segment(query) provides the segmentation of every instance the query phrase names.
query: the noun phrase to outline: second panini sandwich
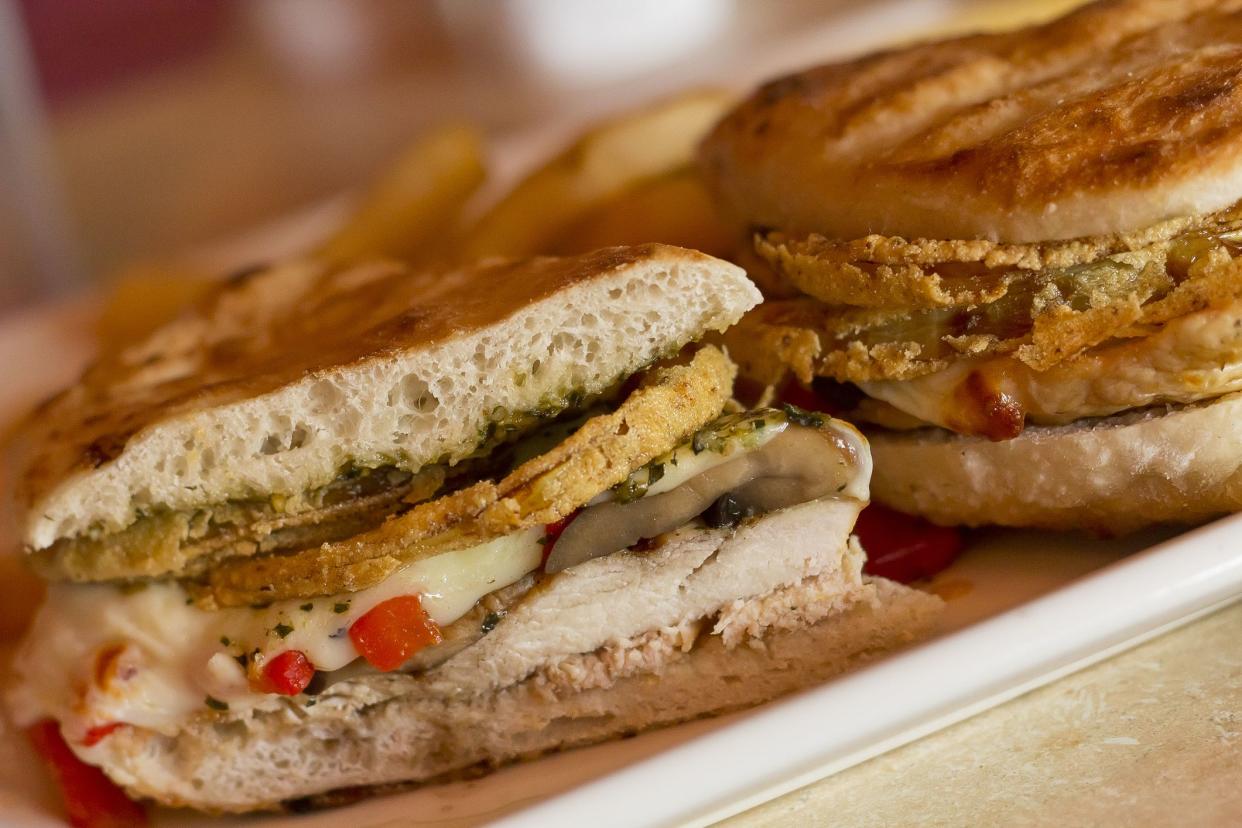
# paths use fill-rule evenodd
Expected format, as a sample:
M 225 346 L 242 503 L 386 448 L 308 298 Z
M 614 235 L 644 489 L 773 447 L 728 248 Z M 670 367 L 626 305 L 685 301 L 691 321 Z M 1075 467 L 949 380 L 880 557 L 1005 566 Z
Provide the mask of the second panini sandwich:
M 1117 0 L 1092 4 L 1053 22 L 1020 30 L 921 44 L 809 70 L 769 83 L 722 120 L 702 147 L 703 168 L 723 204 L 753 233 L 757 249 L 798 296 L 765 303 L 729 339 L 745 373 L 775 384 L 788 372 L 867 422 L 876 460 L 875 493 L 880 502 L 948 524 L 997 524 L 1124 531 L 1163 521 L 1197 521 L 1242 508 L 1242 83 L 1242 4 L 1233 0 Z

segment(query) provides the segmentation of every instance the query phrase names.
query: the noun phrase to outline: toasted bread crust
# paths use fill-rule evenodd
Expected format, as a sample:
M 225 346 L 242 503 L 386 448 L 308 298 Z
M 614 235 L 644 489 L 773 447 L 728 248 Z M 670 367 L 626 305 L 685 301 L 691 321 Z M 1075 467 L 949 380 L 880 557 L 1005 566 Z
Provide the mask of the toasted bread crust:
M 811 69 L 767 84 L 722 121 L 704 143 L 701 158 L 710 181 L 736 215 L 752 226 L 847 240 L 875 233 L 908 237 L 1030 242 L 1123 232 L 1170 218 L 1219 210 L 1242 196 L 1242 4 L 1236 0 L 1117 0 L 1092 4 L 1059 20 L 1014 32 L 964 37 L 885 52 L 846 63 Z

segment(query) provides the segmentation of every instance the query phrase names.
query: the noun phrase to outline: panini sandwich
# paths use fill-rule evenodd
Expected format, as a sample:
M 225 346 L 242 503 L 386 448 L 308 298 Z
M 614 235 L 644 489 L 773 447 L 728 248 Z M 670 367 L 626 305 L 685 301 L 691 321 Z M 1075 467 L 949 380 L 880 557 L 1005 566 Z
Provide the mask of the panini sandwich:
M 337 270 L 301 261 L 242 276 L 189 314 L 89 369 L 81 382 L 37 410 L 24 437 L 23 528 L 30 562 L 50 583 L 47 599 L 16 658 L 11 707 L 21 723 L 53 720 L 74 752 L 136 796 L 213 811 L 240 811 L 339 801 L 340 793 L 411 783 L 761 702 L 924 634 L 940 609 L 939 599 L 862 573 L 863 552 L 849 533 L 867 497 L 871 455 L 861 434 L 840 421 L 792 408 L 743 411 L 730 402 L 735 369 L 725 352 L 699 340 L 734 323 L 761 298 L 737 267 L 693 251 L 650 244 L 560 259 L 496 260 L 448 273 L 418 274 L 384 263 Z

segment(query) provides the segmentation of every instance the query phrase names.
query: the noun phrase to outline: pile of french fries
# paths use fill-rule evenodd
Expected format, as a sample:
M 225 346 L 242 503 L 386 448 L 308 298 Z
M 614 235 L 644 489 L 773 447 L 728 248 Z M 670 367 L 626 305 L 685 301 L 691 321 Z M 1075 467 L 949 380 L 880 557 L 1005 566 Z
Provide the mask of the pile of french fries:
M 397 259 L 418 267 L 445 267 L 489 257 L 576 253 L 613 245 L 660 242 L 688 247 L 726 258 L 738 257 L 742 237 L 718 215 L 696 171 L 694 156 L 699 141 L 730 105 L 732 97 L 723 91 L 699 90 L 647 106 L 591 128 L 513 186 L 495 202 L 479 210 L 477 196 L 487 179 L 486 146 L 478 131 L 466 125 L 444 125 L 421 136 L 361 195 L 348 217 L 327 239 L 306 254 L 336 267 L 375 258 Z M 133 265 L 116 280 L 99 322 L 99 336 L 106 349 L 118 348 L 141 338 L 204 292 L 224 274 L 195 274 L 169 265 Z

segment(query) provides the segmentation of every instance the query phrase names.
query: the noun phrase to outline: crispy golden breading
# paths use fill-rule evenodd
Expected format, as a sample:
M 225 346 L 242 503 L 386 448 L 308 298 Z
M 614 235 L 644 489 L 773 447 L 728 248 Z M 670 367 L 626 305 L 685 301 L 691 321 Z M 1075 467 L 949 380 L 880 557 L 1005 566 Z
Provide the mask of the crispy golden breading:
M 723 338 L 743 377 L 761 384 L 779 384 L 789 372 L 806 384 L 816 376 L 826 376 L 843 381 L 915 377 L 947 367 L 949 359 L 927 353 L 925 347 L 918 341 L 866 342 L 868 324 L 899 323 L 906 315 L 884 311 L 865 311 L 829 306 L 812 299 L 804 298 L 769 301 L 748 313 L 739 324 L 727 331 Z
M 39 574 L 48 579 L 87 582 L 159 577 L 174 573 L 183 576 L 196 576 L 229 557 L 247 556 L 309 546 L 344 538 L 375 527 L 403 503 L 411 504 L 431 498 L 445 482 L 445 468 L 432 465 L 411 476 L 395 470 L 371 472 L 362 479 L 343 480 L 301 498 L 287 498 L 278 510 L 272 500 L 224 504 L 208 509 L 157 514 L 142 518 L 125 530 L 96 537 L 67 538 L 29 555 L 30 563 Z
M 757 253 L 755 244 L 739 233 L 736 248 L 728 258 L 745 270 L 749 279 L 760 289 L 766 300 L 794 298 L 801 295 L 801 290 L 790 278 L 782 273 Z
M 777 381 L 783 365 L 805 382 L 817 374 L 851 382 L 910 379 L 940 371 L 962 358 L 1011 355 L 1034 370 L 1046 370 L 1111 339 L 1142 336 L 1177 316 L 1233 299 L 1242 246 L 1232 213 L 1228 223 L 1203 226 L 1167 239 L 1167 228 L 1147 235 L 1165 237 L 1144 248 L 1120 251 L 1065 267 L 1058 267 L 1010 279 L 1001 298 L 971 307 L 936 307 L 907 311 L 885 308 L 832 306 L 810 298 L 769 302 L 754 311 L 726 338 L 746 377 L 766 382 Z M 1029 261 L 1056 262 L 1073 261 L 1072 245 L 1067 242 L 1057 254 L 1049 247 Z M 920 250 L 944 255 L 954 243 L 920 243 Z M 1134 234 L 1128 242 L 1142 240 L 1144 234 Z M 960 242 L 962 252 L 975 243 Z
M 874 235 L 848 240 L 834 240 L 815 234 L 796 239 L 778 232 L 755 236 L 755 250 L 776 270 L 805 293 L 829 304 L 905 310 L 940 307 L 971 307 L 996 301 L 1008 292 L 1010 284 L 1045 273 L 1088 264 L 1118 253 L 1145 253 L 1159 259 L 1177 239 L 1198 233 L 1213 235 L 1242 229 L 1242 205 L 1237 204 L 1216 213 L 1173 219 L 1129 233 L 1028 244 L 1002 244 L 980 239 L 962 240 L 911 239 Z
M 825 314 L 832 312 L 828 307 L 807 298 L 795 298 L 768 301 L 747 313 L 739 323 L 725 332 L 721 339 L 738 365 L 740 376 L 764 386 L 776 386 L 791 372 L 806 384 L 816 375 L 817 362 L 823 351 L 820 332 L 823 326 Z
M 656 372 L 613 413 L 592 418 L 556 448 L 524 464 L 501 481 L 498 490 L 501 499 L 484 514 L 485 521 L 503 526 L 510 513 L 522 526 L 559 520 L 604 489 L 624 480 L 635 469 L 668 450 L 718 414 L 730 398 L 736 367 L 723 352 L 711 346 L 700 349 L 688 365 L 670 367 Z
M 798 239 L 790 239 L 779 232 L 755 237 L 755 250 L 780 274 L 802 291 L 827 303 L 882 308 L 915 308 L 969 305 L 995 301 L 1006 293 L 1012 270 L 990 268 L 982 263 L 982 256 L 992 244 L 985 242 L 964 242 L 950 254 L 956 263 L 969 263 L 974 266 L 957 267 L 958 275 L 947 274 L 944 260 L 919 261 L 932 243 L 871 235 L 864 238 L 841 242 L 814 235 Z
M 200 605 L 211 608 L 357 591 L 372 585 L 411 562 L 469 546 L 533 526 L 549 523 L 567 516 L 602 491 L 626 479 L 630 473 L 671 448 L 718 415 L 730 397 L 736 367 L 722 351 L 703 346 L 687 364 L 658 369 L 612 413 L 591 418 L 569 438 L 549 452 L 524 463 L 499 482 L 485 481 L 419 506 L 363 535 L 299 552 L 228 561 L 207 574 L 202 583 L 189 585 Z
M 495 485 L 487 481 L 419 506 L 365 534 L 291 553 L 225 561 L 199 581 L 186 584 L 199 605 L 206 609 L 262 603 L 289 598 L 353 592 L 374 585 L 411 561 L 467 547 L 495 536 L 471 532 L 474 526 L 458 527 L 495 500 Z

